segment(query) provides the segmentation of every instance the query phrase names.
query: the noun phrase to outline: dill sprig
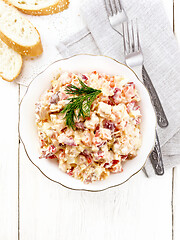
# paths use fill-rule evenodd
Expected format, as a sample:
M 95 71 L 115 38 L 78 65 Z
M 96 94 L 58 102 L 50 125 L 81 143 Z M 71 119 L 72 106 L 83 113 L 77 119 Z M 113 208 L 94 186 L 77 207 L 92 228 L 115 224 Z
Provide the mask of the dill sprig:
M 82 80 L 78 79 L 81 86 L 81 88 L 79 88 L 74 85 L 71 84 L 65 88 L 67 89 L 65 90 L 67 94 L 76 95 L 76 97 L 68 98 L 69 102 L 64 108 L 61 112 L 61 113 L 65 113 L 66 125 L 74 130 L 75 128 L 75 119 L 79 119 L 81 117 L 85 118 L 90 116 L 90 114 L 91 106 L 96 97 L 101 93 L 101 90 L 94 89 L 90 87 L 89 87 L 85 84 L 84 84 Z M 76 113 L 77 111 L 77 115 Z

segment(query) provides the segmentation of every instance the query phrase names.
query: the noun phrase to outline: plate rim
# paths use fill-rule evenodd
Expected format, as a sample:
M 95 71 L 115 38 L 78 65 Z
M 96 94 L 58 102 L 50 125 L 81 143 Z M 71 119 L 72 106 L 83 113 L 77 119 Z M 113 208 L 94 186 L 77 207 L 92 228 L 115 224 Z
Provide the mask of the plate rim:
M 113 185 L 108 187 L 96 190 L 83 189 L 78 189 L 69 187 L 49 177 L 34 163 L 30 157 L 26 148 L 26 146 L 21 136 L 20 130 L 21 118 L 21 106 L 24 99 L 27 94 L 29 89 L 31 85 L 37 77 L 47 70 L 49 67 L 55 63 L 73 58 L 73 57 L 82 56 L 102 57 L 105 57 L 110 59 L 116 62 L 121 65 L 125 66 L 126 67 L 131 71 L 133 72 L 139 82 L 143 85 L 147 92 L 149 96 L 150 100 L 154 113 L 155 119 L 156 119 L 154 132 L 156 131 L 157 123 L 157 117 L 155 113 L 154 106 L 153 106 L 151 98 L 147 88 L 146 87 L 140 80 L 136 73 L 135 73 L 133 69 L 132 69 L 128 66 L 126 64 L 122 63 L 111 57 L 103 55 L 87 54 L 77 54 L 64 58 L 56 60 L 50 64 L 34 77 L 26 87 L 28 87 L 27 88 L 20 102 L 19 107 L 19 113 L 18 130 L 19 138 L 22 143 L 26 154 L 31 163 L 48 179 L 53 182 L 58 184 L 70 190 L 78 191 L 91 192 L 101 192 L 106 190 L 109 189 L 120 186 L 125 183 L 142 170 L 146 164 L 149 157 L 154 147 L 155 141 L 155 136 L 154 139 L 154 143 L 149 153 L 148 154 L 146 159 L 142 167 L 137 171 L 130 176 L 124 181 L 118 184 Z

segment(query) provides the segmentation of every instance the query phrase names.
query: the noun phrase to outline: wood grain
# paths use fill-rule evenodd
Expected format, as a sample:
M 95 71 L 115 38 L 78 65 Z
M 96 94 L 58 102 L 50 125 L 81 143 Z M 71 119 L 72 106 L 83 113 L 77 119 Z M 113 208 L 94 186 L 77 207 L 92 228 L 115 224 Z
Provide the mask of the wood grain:
M 173 196 L 174 194 L 173 205 L 173 221 L 174 219 L 173 232 L 174 233 L 173 236 L 174 236 L 173 240 L 179 240 L 180 238 L 180 230 L 179 226 L 180 222 L 180 186 L 179 188 L 180 180 L 180 167 L 176 167 L 174 171 L 174 191 Z
M 171 236 L 171 171 L 162 178 L 155 177 L 151 179 L 147 179 L 142 172 L 120 187 L 99 193 L 91 193 L 70 191 L 48 180 L 32 165 L 26 157 L 25 153 L 22 149 L 21 156 L 21 182 L 20 209 L 21 215 L 20 222 L 20 239 L 31 239 L 35 240 L 48 239 L 92 239 L 96 238 L 103 239 L 118 239 L 121 235 L 123 240 L 130 239 L 142 239 L 145 235 L 147 240 L 154 239 L 165 239 L 169 240 Z
M 168 171 L 163 177 L 153 177 L 149 179 L 141 172 L 123 185 L 103 192 L 97 193 L 79 192 L 68 190 L 55 183 L 52 182 L 42 175 L 36 167 L 30 162 L 25 153 L 22 145 L 20 145 L 19 164 L 18 170 L 18 147 L 19 143 L 18 134 L 18 98 L 24 96 L 25 87 L 21 87 L 21 96 L 18 93 L 18 86 L 14 83 L 7 83 L 0 79 L 0 92 L 1 110 L 2 114 L 0 119 L 1 133 L 0 144 L 1 148 L 0 169 L 0 239 L 5 240 L 57 240 L 61 239 L 66 240 L 85 240 L 97 239 L 114 240 L 139 240 L 143 239 L 150 240 L 180 240 L 180 231 L 179 227 L 180 219 L 180 167 L 175 169 L 174 178 L 174 190 L 172 195 L 172 172 Z M 59 21 L 64 24 L 58 24 L 58 34 L 65 32 L 66 21 L 68 25 L 68 34 L 78 30 L 78 23 L 81 22 L 78 9 L 82 0 L 74 0 L 68 11 L 59 16 Z M 180 4 L 179 0 L 174 0 L 175 4 L 175 29 L 177 37 L 180 42 L 180 16 L 179 14 Z M 173 26 L 173 0 L 163 0 L 166 11 Z M 45 18 L 43 17 L 38 21 L 42 23 L 37 26 L 42 33 L 43 43 L 45 47 L 51 44 L 46 37 L 47 33 L 43 35 L 43 27 Z M 49 29 L 56 29 L 55 22 L 52 25 L 45 26 Z M 32 21 L 36 25 L 37 18 L 33 17 Z M 172 234 L 172 220 L 174 218 L 173 235 Z M 31 61 L 31 65 L 33 68 L 35 63 Z M 73 16 L 73 22 L 70 28 L 72 20 L 71 16 Z M 43 61 L 40 58 L 36 61 Z M 172 210 L 174 215 L 172 219 Z
M 126 240 L 138 240 L 146 238 L 146 240 L 170 240 L 172 235 L 172 210 L 171 206 L 172 186 L 172 174 L 170 170 L 163 177 L 154 177 L 147 179 L 142 171 L 125 184 L 119 187 L 98 193 L 78 192 L 66 189 L 57 184 L 52 182 L 43 176 L 30 162 L 26 155 L 21 145 L 20 156 L 20 240 L 48 240 L 50 239 L 77 240 L 85 239 L 89 240 L 94 239 L 117 240 L 121 239 Z M 163 1 L 170 19 L 172 20 L 172 0 Z M 80 1 L 76 1 L 78 6 L 80 6 Z M 21 86 L 21 95 L 24 90 Z
M 1 152 L 0 163 L 0 239 L 9 240 L 14 240 L 18 239 L 18 91 L 18 85 L 11 83 L 6 82 L 0 78 L 0 93 L 1 113 L 0 124 L 1 128 L 0 141 L 0 148 Z
M 47 239 L 97 239 L 113 239 L 118 240 L 120 235 L 124 240 L 135 239 L 142 239 L 145 235 L 147 240 L 157 239 L 161 238 L 165 240 L 171 240 L 171 171 L 162 178 L 155 177 L 152 179 L 147 179 L 142 172 L 120 187 L 103 192 L 97 193 L 77 192 L 65 189 L 59 185 L 52 182 L 45 178 L 29 161 L 26 156 L 23 150 L 21 153 L 21 181 L 21 185 L 20 206 L 21 218 L 20 231 L 21 235 L 20 239 L 32 239 L 36 240 Z
M 180 230 L 179 226 L 180 222 L 180 184 L 180 165 L 173 170 L 174 175 L 174 179 L 173 194 L 172 193 L 173 199 L 172 203 L 173 209 L 173 236 L 172 240 L 179 240 L 180 238 Z M 180 1 L 178 0 L 174 0 L 174 31 L 179 44 L 180 42 L 180 16 L 179 12 L 180 8 Z

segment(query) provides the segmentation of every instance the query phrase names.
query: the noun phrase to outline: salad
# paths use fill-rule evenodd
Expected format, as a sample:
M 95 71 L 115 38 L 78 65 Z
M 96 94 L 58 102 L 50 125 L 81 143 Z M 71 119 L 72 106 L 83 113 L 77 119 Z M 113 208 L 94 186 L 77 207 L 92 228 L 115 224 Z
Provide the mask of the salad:
M 99 73 L 95 71 L 83 74 L 79 73 L 60 72 L 51 82 L 51 88 L 44 92 L 35 106 L 36 123 L 40 143 L 41 157 L 51 161 L 57 161 L 60 169 L 69 175 L 86 183 L 92 183 L 92 182 L 106 179 L 111 174 L 117 174 L 122 172 L 124 163 L 132 159 L 136 156 L 141 144 L 141 134 L 140 130 L 141 116 L 139 103 L 140 97 L 134 83 L 122 75 L 114 76 Z

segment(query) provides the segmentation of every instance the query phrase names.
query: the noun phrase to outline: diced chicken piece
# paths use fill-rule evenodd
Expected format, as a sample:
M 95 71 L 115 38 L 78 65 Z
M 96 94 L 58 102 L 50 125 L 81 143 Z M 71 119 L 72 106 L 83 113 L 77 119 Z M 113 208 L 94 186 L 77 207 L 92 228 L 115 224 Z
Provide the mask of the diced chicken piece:
M 72 147 L 71 145 L 67 146 L 66 147 L 65 152 L 67 160 L 68 160 L 68 163 L 74 163 L 75 162 L 75 158 L 79 155 L 80 151 L 79 150 L 76 146 Z
M 67 137 L 67 135 L 63 133 L 61 134 L 60 135 L 58 138 L 59 143 L 61 143 L 65 145 L 72 146 L 76 146 L 76 144 L 73 138 L 71 137 Z
M 122 77 L 124 76 L 115 76 L 116 86 L 121 89 L 121 88 L 129 82 L 129 79 L 127 78 Z
M 104 97 L 105 96 L 112 96 L 113 94 L 113 90 L 110 86 L 108 81 L 103 81 L 102 84 L 101 89 Z
M 58 101 L 57 104 L 51 104 L 50 107 L 50 112 L 60 112 L 64 107 L 67 103 L 67 100 L 60 100 L 62 101 Z
M 118 154 L 121 148 L 121 144 L 117 143 L 114 143 L 113 148 L 113 152 Z
M 61 74 L 59 78 L 61 84 L 64 85 L 71 83 L 72 80 L 71 77 L 68 72 L 65 72 Z
M 99 146 L 92 145 L 92 148 L 91 148 L 93 152 L 97 152 L 99 150 Z
M 118 129 L 119 128 L 123 130 L 124 130 L 127 124 L 127 121 L 126 120 L 122 120 L 118 125 Z
M 68 168 L 68 166 L 66 162 L 62 163 L 61 164 L 60 162 L 59 167 L 63 172 L 66 172 Z
M 129 117 L 129 116 L 127 112 L 126 105 L 122 103 L 123 104 L 115 105 L 117 106 L 112 106 L 112 111 L 115 116 L 116 116 L 117 120 L 117 122 L 122 121 L 130 118 Z
M 97 113 L 102 117 L 106 117 L 110 115 L 111 115 L 111 106 L 103 102 L 100 102 L 99 104 Z
M 51 104 L 50 107 L 50 113 L 56 112 L 60 112 L 62 108 L 62 106 L 55 104 Z
M 81 141 L 87 146 L 91 146 L 92 142 L 92 137 L 90 132 L 89 131 L 85 131 L 82 133 L 82 137 Z
M 64 128 L 66 127 L 66 123 L 64 118 L 63 115 L 59 114 L 58 115 L 54 114 L 50 114 L 50 118 L 53 124 L 53 126 L 57 131 L 58 132 L 59 132 Z
M 101 84 L 99 80 L 98 79 L 98 74 L 94 73 L 95 74 L 91 74 L 89 77 L 90 81 L 89 80 L 90 86 L 91 87 L 96 89 L 100 89 L 101 88 Z
M 104 140 L 111 140 L 112 139 L 111 134 L 111 130 L 104 128 L 100 128 L 100 138 L 102 138 Z
M 81 145 L 79 147 L 83 144 L 81 144 L 82 134 L 82 131 L 77 130 L 77 131 L 74 132 L 74 140 L 78 146 L 80 143 Z
M 125 142 L 121 143 L 115 143 L 113 146 L 113 150 L 115 154 L 122 155 L 129 155 L 127 154 L 131 151 L 132 147 L 125 139 Z
M 57 139 L 58 138 L 55 138 L 51 137 L 52 144 L 56 147 L 60 148 L 59 147 L 59 143 Z
M 95 170 L 94 171 L 96 175 L 96 176 L 100 176 L 102 173 L 103 171 L 104 173 L 104 170 L 101 166 L 97 166 Z
M 106 162 L 109 162 L 113 160 L 114 158 L 114 154 L 111 150 L 110 152 L 107 146 L 107 145 L 105 145 L 101 147 L 101 149 L 104 153 L 104 160 L 105 158 Z
M 42 104 L 37 104 L 36 107 L 35 111 L 37 115 L 38 115 L 40 120 L 46 120 L 47 119 L 49 115 L 49 111 L 48 106 L 40 105 Z
M 99 119 L 95 113 L 92 113 L 91 118 L 90 120 L 86 120 L 84 124 L 86 128 L 93 130 L 94 130 L 97 125 L 98 125 L 99 121 Z
M 65 132 L 66 136 L 68 136 L 69 137 L 74 135 L 74 131 L 70 128 L 67 128 Z
M 121 152 L 122 155 L 127 155 L 129 152 L 129 150 L 127 146 L 123 146 L 125 147 L 122 147 L 120 152 Z
M 41 131 L 45 133 L 47 135 L 45 136 L 51 137 L 54 132 L 54 131 L 51 127 L 51 126 L 52 125 L 47 122 L 45 122 L 42 126 Z
M 66 126 L 63 120 L 61 123 L 55 124 L 53 126 L 53 130 L 54 128 L 57 132 L 61 132 L 64 128 Z
M 77 167 L 73 169 L 73 176 L 78 179 L 80 179 L 79 175 L 81 174 L 81 170 L 79 166 L 77 166 Z
M 43 104 L 48 104 L 52 95 L 54 94 L 53 91 L 49 90 L 46 91 L 41 95 L 40 100 Z

